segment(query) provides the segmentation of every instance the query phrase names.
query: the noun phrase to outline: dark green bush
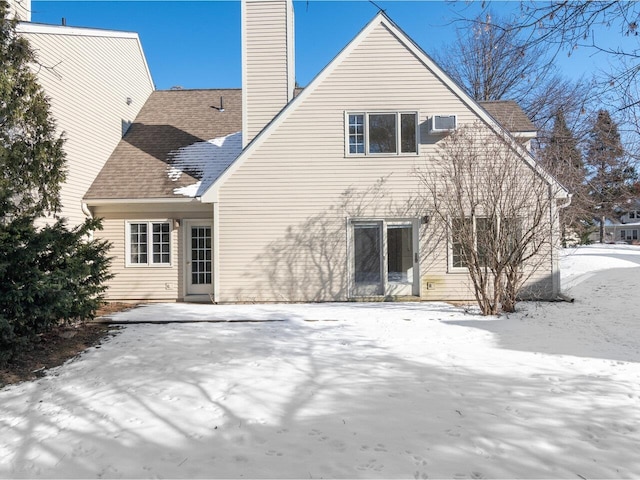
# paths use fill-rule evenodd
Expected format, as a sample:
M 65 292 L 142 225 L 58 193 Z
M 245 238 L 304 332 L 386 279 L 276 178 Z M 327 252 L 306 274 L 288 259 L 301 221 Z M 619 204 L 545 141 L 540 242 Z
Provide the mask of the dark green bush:
M 7 361 L 17 352 L 27 347 L 41 333 L 60 323 L 92 318 L 102 302 L 102 295 L 105 289 L 104 283 L 110 276 L 108 269 L 111 260 L 107 255 L 109 246 L 108 242 L 88 239 L 90 232 L 101 228 L 100 220 L 92 219 L 73 229 L 68 229 L 62 221 L 40 229 L 34 226 L 33 218 L 19 217 L 0 226 L 0 364 Z

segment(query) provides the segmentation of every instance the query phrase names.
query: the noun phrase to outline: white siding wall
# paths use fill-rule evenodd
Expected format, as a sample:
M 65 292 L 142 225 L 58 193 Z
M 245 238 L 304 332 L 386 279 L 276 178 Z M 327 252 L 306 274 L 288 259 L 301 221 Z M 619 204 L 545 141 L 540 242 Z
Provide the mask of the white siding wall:
M 435 144 L 444 137 L 427 134 L 427 119 L 434 114 L 457 114 L 461 124 L 478 120 L 464 102 L 439 80 L 383 25 L 379 25 L 295 110 L 221 187 L 219 211 L 220 227 L 220 301 L 255 301 L 345 300 L 348 296 L 347 235 L 346 218 L 367 216 L 380 218 L 421 217 L 427 212 L 419 198 L 420 184 L 414 173 L 414 167 L 428 168 L 428 156 L 435 153 Z M 345 111 L 403 111 L 419 111 L 421 138 L 418 155 L 357 157 L 345 155 Z M 432 225 L 421 226 L 421 294 L 424 299 L 472 299 L 467 274 L 447 274 L 446 241 L 435 242 Z
M 288 102 L 292 98 L 295 81 L 293 42 L 293 5 L 291 0 L 243 0 L 242 16 L 243 88 L 243 139 L 244 145 L 248 144 L 264 127 Z
M 174 301 L 182 299 L 185 293 L 184 260 L 184 219 L 212 219 L 212 206 L 198 203 L 180 204 L 170 204 L 141 205 L 132 204 L 128 205 L 95 207 L 93 210 L 94 216 L 103 218 L 103 230 L 95 233 L 96 238 L 109 240 L 113 245 L 109 253 L 112 258 L 111 272 L 116 276 L 108 284 L 106 299 L 110 301 Z M 177 219 L 181 220 L 180 225 L 171 232 L 171 266 L 135 267 L 126 266 L 126 222 L 131 220 L 146 221 L 160 221 Z
M 8 0 L 8 14 L 7 18 L 11 19 L 16 18 L 22 21 L 31 22 L 31 0 Z
M 62 206 L 61 216 L 68 218 L 70 226 L 81 223 L 85 217 L 81 209 L 82 198 L 121 138 L 124 126 L 132 122 L 154 88 L 137 35 L 114 32 L 92 34 L 93 30 L 21 24 L 19 29 L 36 52 L 40 65 L 35 67 L 39 81 L 51 103 L 51 110 L 59 131 L 64 133 L 67 140 L 64 147 L 67 157 L 67 179 L 62 190 Z M 132 99 L 131 104 L 127 104 L 127 98 Z

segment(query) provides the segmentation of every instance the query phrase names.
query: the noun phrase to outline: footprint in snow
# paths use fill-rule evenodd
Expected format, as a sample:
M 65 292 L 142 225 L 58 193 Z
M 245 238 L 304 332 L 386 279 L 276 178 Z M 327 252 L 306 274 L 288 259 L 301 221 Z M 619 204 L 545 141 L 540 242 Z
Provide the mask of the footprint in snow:
M 361 471 L 372 470 L 378 472 L 379 472 L 384 468 L 384 464 L 378 464 L 376 459 L 371 459 L 370 461 L 365 464 L 359 465 L 356 468 Z

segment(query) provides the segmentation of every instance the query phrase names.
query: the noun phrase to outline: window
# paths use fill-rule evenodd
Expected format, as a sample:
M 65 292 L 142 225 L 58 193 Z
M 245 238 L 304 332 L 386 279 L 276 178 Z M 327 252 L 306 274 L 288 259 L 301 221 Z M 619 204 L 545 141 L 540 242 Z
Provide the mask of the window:
M 357 114 L 355 115 L 349 115 L 349 154 L 364 154 L 364 115 Z
M 410 154 L 417 154 L 417 142 L 418 114 L 414 112 L 386 112 L 382 113 L 347 113 L 347 138 L 348 146 L 347 151 L 349 155 L 368 155 L 383 154 L 387 155 Z
M 636 212 L 634 211 L 630 211 L 628 215 L 630 219 L 635 219 L 636 217 Z
M 516 218 L 501 218 L 496 223 L 485 217 L 468 217 L 464 219 L 451 219 L 451 268 L 456 269 L 466 269 L 468 265 L 468 256 L 472 252 L 465 252 L 464 245 L 469 244 L 473 241 L 474 249 L 477 255 L 480 266 L 487 266 L 493 255 L 502 257 L 509 254 L 518 248 L 519 239 L 522 235 L 522 229 L 521 220 Z
M 171 264 L 171 243 L 170 239 L 171 233 L 171 227 L 169 222 L 165 221 L 161 222 L 146 221 L 144 222 L 129 222 L 127 225 L 127 265 L 145 266 L 154 265 L 162 265 L 167 266 Z
M 620 232 L 621 234 L 621 238 L 622 240 L 626 240 L 626 232 L 625 230 L 621 230 Z

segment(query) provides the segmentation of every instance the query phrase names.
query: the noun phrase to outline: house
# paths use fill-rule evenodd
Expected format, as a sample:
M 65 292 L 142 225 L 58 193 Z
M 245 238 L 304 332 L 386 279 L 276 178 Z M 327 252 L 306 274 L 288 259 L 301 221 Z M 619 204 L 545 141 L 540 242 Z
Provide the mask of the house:
M 466 269 L 453 266 L 450 242 L 434 240 L 424 204 L 416 200 L 421 185 L 414 168 L 424 165 L 450 127 L 481 121 L 492 135 L 509 135 L 526 174 L 543 176 L 549 184 L 549 194 L 561 204 L 568 193 L 536 165 L 526 148 L 534 129 L 514 104 L 476 104 L 396 25 L 381 11 L 302 91 L 296 91 L 293 60 L 293 5 L 291 0 L 242 1 L 243 89 L 235 90 L 155 91 L 150 97 L 84 197 L 89 212 L 104 219 L 105 230 L 98 234 L 113 243 L 113 277 L 106 296 L 110 300 L 249 302 L 289 301 L 340 301 L 370 299 L 467 300 L 474 296 Z M 557 250 L 550 248 L 540 253 L 543 266 L 530 280 L 538 297 L 553 298 L 560 292 Z M 498 121 L 512 121 L 510 134 Z M 547 218 L 557 218 L 555 202 Z
M 628 201 L 624 208 L 618 208 L 619 215 L 615 218 L 607 218 L 604 227 L 604 239 L 605 243 L 625 243 L 635 245 L 640 245 L 640 199 L 633 199 Z M 597 232 L 590 236 L 590 240 L 595 242 L 599 241 L 599 233 Z
M 66 140 L 64 148 L 67 161 L 67 179 L 61 187 L 61 210 L 57 216 L 65 218 L 70 226 L 80 225 L 87 217 L 87 211 L 83 204 L 83 197 L 153 90 L 154 86 L 139 38 L 136 33 L 46 24 L 31 23 L 30 0 L 15 0 L 10 3 L 10 8 L 21 21 L 17 26 L 17 32 L 28 40 L 37 57 L 38 64 L 33 66 L 38 80 L 50 102 L 50 112 L 55 121 L 59 133 L 64 133 Z

